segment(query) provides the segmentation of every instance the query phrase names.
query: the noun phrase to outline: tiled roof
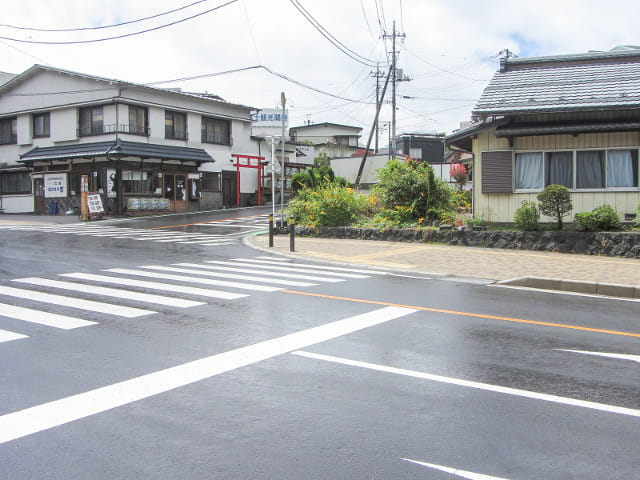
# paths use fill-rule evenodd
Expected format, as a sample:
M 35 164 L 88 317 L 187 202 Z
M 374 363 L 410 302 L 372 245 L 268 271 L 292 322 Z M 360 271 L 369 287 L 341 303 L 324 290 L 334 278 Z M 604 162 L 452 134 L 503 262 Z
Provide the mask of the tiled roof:
M 119 141 L 100 142 L 49 147 L 35 148 L 20 156 L 20 162 L 46 161 L 57 159 L 89 158 L 99 156 L 104 156 L 108 154 L 114 156 L 171 160 L 193 161 L 198 163 L 213 162 L 213 158 L 203 149 L 186 147 L 161 145 L 117 140 Z
M 506 70 L 497 72 L 486 88 L 473 111 L 475 116 L 500 115 L 527 113 L 634 108 L 640 107 L 640 55 L 622 55 L 594 55 L 590 62 L 586 54 L 578 61 L 571 62 L 569 57 L 548 57 L 528 62 L 520 60 L 514 63 L 514 68 L 509 68 L 509 61 Z

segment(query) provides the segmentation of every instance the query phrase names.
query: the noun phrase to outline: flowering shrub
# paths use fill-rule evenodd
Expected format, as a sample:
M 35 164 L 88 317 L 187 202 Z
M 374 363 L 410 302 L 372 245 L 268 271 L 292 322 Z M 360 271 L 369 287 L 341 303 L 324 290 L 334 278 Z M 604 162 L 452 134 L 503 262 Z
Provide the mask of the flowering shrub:
M 466 184 L 468 179 L 468 175 L 467 168 L 462 164 L 456 163 L 452 163 L 450 167 L 450 176 L 458 185 L 460 190 Z
M 296 218 L 297 223 L 314 227 L 319 226 L 344 226 L 353 225 L 366 210 L 368 202 L 363 196 L 354 192 L 352 188 L 328 182 L 324 182 L 313 190 L 305 189 L 299 191 L 297 196 L 289 202 L 288 213 Z

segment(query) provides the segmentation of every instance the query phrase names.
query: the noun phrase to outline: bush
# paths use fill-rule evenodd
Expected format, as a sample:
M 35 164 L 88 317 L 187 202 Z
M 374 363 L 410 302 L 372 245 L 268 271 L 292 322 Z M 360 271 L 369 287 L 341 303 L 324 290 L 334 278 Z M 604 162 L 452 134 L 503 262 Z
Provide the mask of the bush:
M 540 213 L 534 201 L 522 201 L 520 206 L 516 211 L 514 217 L 514 222 L 517 229 L 526 231 L 533 230 L 538 230 L 539 228 Z
M 568 214 L 572 209 L 571 195 L 569 189 L 561 185 L 552 185 L 548 185 L 548 186 L 536 196 L 540 204 L 540 210 L 543 214 L 556 219 L 558 228 L 560 231 L 562 228 L 562 218 Z
M 574 222 L 578 231 L 596 231 L 598 228 L 597 223 L 596 216 L 594 212 L 582 212 L 575 215 Z
M 637 208 L 635 221 L 634 224 L 636 227 L 640 227 L 640 203 L 639 203 Z
M 434 212 L 453 209 L 449 187 L 439 179 L 435 177 L 433 169 L 428 163 L 409 160 L 403 162 L 393 159 L 384 167 L 376 172 L 379 181 L 374 190 L 385 209 L 393 210 L 397 207 L 408 207 L 411 212 L 411 219 L 417 222 L 421 219 L 425 220 L 435 220 Z
M 296 218 L 296 223 L 312 226 L 327 226 L 327 227 L 352 225 L 357 221 L 359 216 L 365 212 L 367 201 L 362 195 L 354 193 L 353 189 L 333 183 L 326 182 L 314 190 L 306 189 L 299 191 L 298 196 L 289 202 L 288 213 Z
M 598 229 L 603 230 L 612 230 L 618 228 L 620 223 L 620 217 L 617 211 L 611 206 L 607 204 L 598 207 L 593 210 L 595 217 Z

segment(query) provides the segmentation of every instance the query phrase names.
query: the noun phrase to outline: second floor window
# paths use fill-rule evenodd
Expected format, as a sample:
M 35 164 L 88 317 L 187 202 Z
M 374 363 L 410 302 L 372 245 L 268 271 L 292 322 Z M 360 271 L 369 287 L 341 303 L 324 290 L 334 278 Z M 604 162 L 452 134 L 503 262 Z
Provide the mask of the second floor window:
M 210 143 L 226 145 L 231 145 L 231 125 L 229 120 L 220 119 L 203 117 L 201 129 L 202 136 L 201 141 L 204 143 Z
M 10 118 L 0 119 L 0 144 L 17 144 L 17 117 Z
M 138 106 L 129 105 L 129 120 L 128 133 L 139 135 L 148 135 L 148 112 L 147 108 Z
M 165 111 L 165 138 L 172 139 L 187 139 L 187 119 L 185 113 L 170 111 Z
M 50 137 L 50 112 L 35 114 L 32 116 L 33 126 L 33 138 L 42 137 Z
M 93 107 L 81 108 L 79 112 L 79 136 L 83 136 L 96 135 L 104 133 L 104 125 L 103 106 Z

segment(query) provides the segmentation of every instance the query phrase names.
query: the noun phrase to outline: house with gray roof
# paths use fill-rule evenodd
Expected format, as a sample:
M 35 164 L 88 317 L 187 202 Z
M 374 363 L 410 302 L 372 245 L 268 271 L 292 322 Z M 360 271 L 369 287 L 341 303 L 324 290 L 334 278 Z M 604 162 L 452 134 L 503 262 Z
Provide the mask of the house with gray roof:
M 611 51 L 547 57 L 504 59 L 472 111 L 473 124 L 446 137 L 447 146 L 474 154 L 474 217 L 497 222 L 511 222 L 522 201 L 536 201 L 536 196 L 546 185 L 559 184 L 571 189 L 574 208 L 572 214 L 588 211 L 608 203 L 628 218 L 632 217 L 640 201 L 639 155 L 640 145 L 640 49 L 636 47 L 619 47 Z
M 233 162 L 233 155 L 259 156 L 260 143 L 251 137 L 251 114 L 256 108 L 228 102 L 215 95 L 192 93 L 100 77 L 39 65 L 35 65 L 19 75 L 0 74 L 0 210 L 9 213 L 34 212 L 38 213 L 73 212 L 79 208 L 82 187 L 99 195 L 105 211 L 117 214 L 141 214 L 162 211 L 180 212 L 236 205 L 241 197 L 254 195 L 260 180 L 257 175 L 240 174 Z

